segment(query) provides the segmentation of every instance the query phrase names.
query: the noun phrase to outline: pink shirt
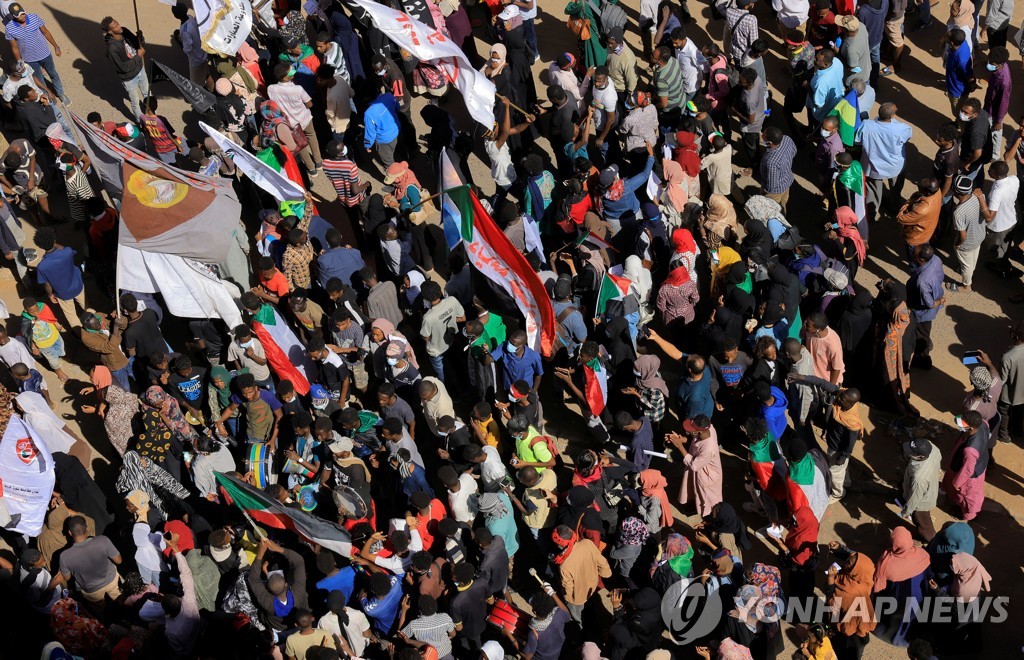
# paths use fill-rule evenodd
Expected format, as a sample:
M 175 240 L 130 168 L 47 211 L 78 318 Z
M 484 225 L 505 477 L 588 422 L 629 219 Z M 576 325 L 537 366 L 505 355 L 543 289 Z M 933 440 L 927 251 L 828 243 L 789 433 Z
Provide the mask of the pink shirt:
M 815 376 L 827 380 L 831 380 L 831 372 L 835 370 L 840 372 L 839 382 L 842 382 L 842 378 L 845 368 L 841 341 L 837 333 L 830 328 L 827 328 L 824 337 L 810 336 L 807 340 L 807 348 L 812 357 Z

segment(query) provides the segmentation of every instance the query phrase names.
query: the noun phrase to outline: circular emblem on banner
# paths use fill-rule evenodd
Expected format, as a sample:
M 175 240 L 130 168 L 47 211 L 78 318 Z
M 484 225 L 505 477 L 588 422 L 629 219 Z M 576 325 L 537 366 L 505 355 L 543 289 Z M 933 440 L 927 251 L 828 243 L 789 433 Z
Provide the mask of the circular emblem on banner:
M 129 176 L 125 189 L 131 194 L 143 205 L 150 208 L 164 209 L 172 207 L 182 201 L 188 194 L 189 186 L 157 177 L 142 170 L 137 170 Z
M 37 450 L 31 438 L 25 437 L 27 438 L 21 438 L 16 441 L 16 450 L 18 458 L 27 465 L 32 463 L 35 459 L 37 455 Z

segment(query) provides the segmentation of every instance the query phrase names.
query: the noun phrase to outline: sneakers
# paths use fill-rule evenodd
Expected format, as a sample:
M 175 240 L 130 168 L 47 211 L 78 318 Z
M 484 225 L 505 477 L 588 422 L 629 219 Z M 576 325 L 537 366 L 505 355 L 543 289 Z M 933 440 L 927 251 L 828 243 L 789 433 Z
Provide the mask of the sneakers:
M 72 101 L 69 97 L 64 96 L 60 98 L 62 102 L 66 107 L 70 107 L 72 105 Z
M 321 172 L 320 168 L 316 167 L 311 171 L 309 172 L 309 176 L 311 179 L 319 176 Z

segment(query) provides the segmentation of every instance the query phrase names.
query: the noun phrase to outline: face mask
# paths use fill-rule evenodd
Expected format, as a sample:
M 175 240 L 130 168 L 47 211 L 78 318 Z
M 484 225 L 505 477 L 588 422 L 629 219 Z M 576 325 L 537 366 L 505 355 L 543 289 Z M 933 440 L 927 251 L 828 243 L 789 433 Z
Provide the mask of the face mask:
M 513 352 L 513 353 L 517 352 L 517 347 L 513 344 L 510 342 L 506 342 L 506 350 L 509 352 Z
M 596 86 L 597 89 L 602 91 L 606 89 L 607 89 L 608 86 L 607 83 L 603 86 Z
M 491 64 L 496 66 L 500 64 L 502 59 L 498 58 L 493 58 L 493 56 L 490 60 Z
M 998 69 L 997 65 L 994 65 L 990 63 L 988 63 L 987 65 L 986 63 L 986 67 L 990 72 L 994 72 Z
M 641 377 L 641 373 L 636 371 L 631 372 L 633 373 L 634 377 L 640 378 Z
M 253 346 L 253 340 L 249 340 L 249 341 L 242 343 L 239 344 L 240 347 L 244 349 L 249 348 Z
M 447 437 L 449 434 L 449 432 L 445 432 L 438 430 L 437 433 L 438 436 L 442 438 Z
M 386 75 L 386 69 L 382 69 L 384 70 L 376 71 L 376 75 L 380 76 L 382 77 Z
M 398 362 L 398 358 L 387 358 L 387 361 L 388 365 L 393 366 L 397 365 Z
M 958 116 L 961 121 L 966 121 L 964 122 L 971 120 L 971 116 L 965 113 L 961 112 L 960 112 Z
M 819 134 L 824 138 L 828 138 L 831 134 L 831 132 L 827 130 L 822 129 Z

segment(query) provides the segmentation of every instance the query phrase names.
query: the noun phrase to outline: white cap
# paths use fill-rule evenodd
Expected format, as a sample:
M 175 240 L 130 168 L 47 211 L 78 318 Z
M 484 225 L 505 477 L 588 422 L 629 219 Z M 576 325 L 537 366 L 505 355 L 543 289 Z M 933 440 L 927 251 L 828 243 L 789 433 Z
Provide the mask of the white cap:
M 498 14 L 498 18 L 502 20 L 510 20 L 520 15 L 520 11 L 519 7 L 513 4 L 510 4 L 505 6 L 501 13 Z

